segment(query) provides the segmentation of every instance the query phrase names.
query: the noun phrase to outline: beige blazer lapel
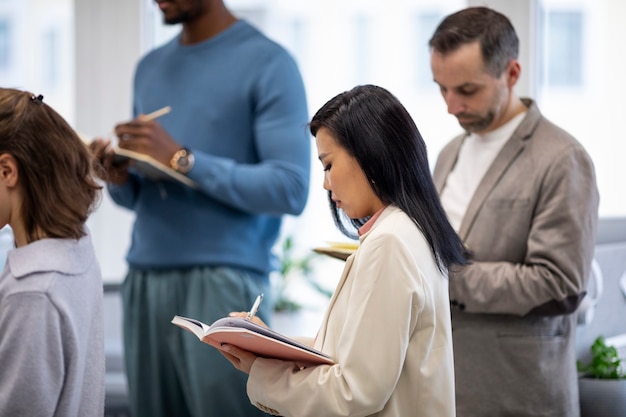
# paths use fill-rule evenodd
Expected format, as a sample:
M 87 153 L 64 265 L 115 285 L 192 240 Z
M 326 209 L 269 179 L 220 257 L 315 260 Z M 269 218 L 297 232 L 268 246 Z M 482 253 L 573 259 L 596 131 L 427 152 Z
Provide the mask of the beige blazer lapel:
M 491 191 L 497 184 L 499 180 L 516 158 L 524 149 L 524 141 L 515 132 L 509 140 L 505 144 L 479 184 L 469 204 L 460 226 L 459 235 L 465 241 L 478 213 Z
M 465 134 L 457 137 L 450 142 L 450 143 L 440 155 L 437 161 L 433 175 L 433 180 L 436 188 L 439 195 L 441 195 L 448 176 L 456 163 L 460 149 L 467 135 Z
M 323 319 L 322 324 L 319 330 L 315 340 L 315 348 L 319 348 L 322 346 L 325 339 L 325 335 L 327 330 L 328 318 L 331 312 L 336 301 L 337 296 L 345 283 L 347 277 L 352 266 L 356 253 L 354 253 L 347 258 L 345 262 L 345 266 L 343 270 L 342 274 L 338 282 L 335 290 L 330 300 Z
M 528 109 L 525 117 L 501 150 L 481 181 L 470 202 L 460 227 L 459 234 L 462 240 L 466 240 L 479 211 L 492 190 L 498 183 L 502 176 L 524 149 L 526 145 L 526 141 L 530 139 L 538 124 L 541 118 L 541 114 L 533 101 L 525 99 L 522 100 Z M 455 155 L 458 155 L 458 148 L 457 151 Z

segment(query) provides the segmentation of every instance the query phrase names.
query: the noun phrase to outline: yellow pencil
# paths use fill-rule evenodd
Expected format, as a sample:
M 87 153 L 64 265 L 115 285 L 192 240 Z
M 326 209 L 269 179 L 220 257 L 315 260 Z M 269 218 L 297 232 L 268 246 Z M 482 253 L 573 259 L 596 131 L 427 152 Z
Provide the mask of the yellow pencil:
M 164 115 L 170 112 L 171 111 L 171 107 L 170 106 L 166 106 L 162 108 L 152 112 L 146 115 L 140 117 L 144 120 L 152 120 Z
M 142 120 L 149 121 L 147 120 L 152 120 L 169 113 L 171 110 L 171 106 L 166 106 L 150 113 L 149 114 L 140 116 Z M 93 138 L 83 134 L 76 132 L 83 142 L 88 145 L 92 142 Z M 115 138 L 115 132 L 113 131 L 109 133 L 109 138 Z

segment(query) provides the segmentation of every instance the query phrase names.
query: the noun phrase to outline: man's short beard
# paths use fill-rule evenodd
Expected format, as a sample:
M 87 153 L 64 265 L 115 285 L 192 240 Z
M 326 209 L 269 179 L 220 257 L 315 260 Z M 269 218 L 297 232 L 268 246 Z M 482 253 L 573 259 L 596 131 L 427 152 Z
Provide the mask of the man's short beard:
M 167 25 L 174 25 L 182 23 L 189 21 L 191 16 L 187 12 L 169 19 L 168 18 L 164 16 L 163 19 L 163 23 Z
M 163 23 L 167 25 L 171 25 L 188 23 L 193 21 L 200 16 L 210 9 L 205 8 L 209 6 L 203 6 L 198 2 L 194 2 L 193 7 L 179 13 L 179 14 L 168 19 L 164 14 L 163 19 Z
M 477 120 L 473 122 L 467 123 L 463 123 L 459 122 L 462 128 L 466 131 L 471 133 L 480 132 L 485 130 L 494 122 L 495 114 L 491 111 L 489 111 L 486 116 Z

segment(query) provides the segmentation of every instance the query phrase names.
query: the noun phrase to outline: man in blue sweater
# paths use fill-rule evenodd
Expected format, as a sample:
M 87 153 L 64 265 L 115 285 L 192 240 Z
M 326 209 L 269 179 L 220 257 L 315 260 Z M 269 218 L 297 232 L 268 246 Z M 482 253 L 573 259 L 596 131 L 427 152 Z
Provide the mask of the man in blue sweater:
M 269 294 L 269 273 L 272 268 L 271 248 L 276 242 L 283 214 L 301 214 L 308 196 L 311 140 L 307 132 L 308 112 L 302 79 L 293 58 L 281 47 L 226 9 L 222 0 L 158 0 L 158 4 L 168 25 L 182 23 L 182 32 L 165 45 L 148 53 L 138 64 L 134 80 L 134 120 L 115 126 L 121 148 L 144 153 L 185 175 L 196 184 L 196 188 L 174 181 L 148 179 L 127 164 L 115 164 L 110 142 L 98 138 L 91 149 L 102 158 L 111 199 L 136 213 L 127 260 L 130 268 L 123 284 L 124 340 L 130 398 L 133 417 L 185 416 L 230 417 L 258 415 L 259 411 L 249 403 L 245 391 L 246 375 L 236 370 L 219 353 L 169 322 L 175 314 L 192 317 L 210 323 L 232 311 L 247 311 L 259 293 Z M 153 120 L 142 116 L 168 105 L 172 112 Z M 264 303 L 257 314 L 268 321 L 272 303 Z

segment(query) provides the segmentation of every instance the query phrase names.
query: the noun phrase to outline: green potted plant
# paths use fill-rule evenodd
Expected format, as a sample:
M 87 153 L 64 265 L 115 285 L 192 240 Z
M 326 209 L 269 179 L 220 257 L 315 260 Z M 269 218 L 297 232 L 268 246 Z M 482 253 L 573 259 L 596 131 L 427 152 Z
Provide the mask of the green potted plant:
M 332 291 L 323 286 L 316 278 L 315 270 L 318 265 L 317 262 L 321 256 L 311 251 L 297 251 L 292 236 L 288 236 L 279 243 L 278 249 L 279 269 L 271 275 L 273 306 L 273 314 L 271 324 L 272 328 L 285 334 L 293 336 L 305 336 L 312 337 L 318 329 L 321 312 L 316 304 L 320 304 L 332 297 Z
M 317 292 L 329 298 L 332 296 L 332 291 L 325 288 L 318 282 L 314 278 L 314 261 L 319 255 L 313 252 L 311 252 L 304 256 L 298 257 L 296 253 L 292 236 L 287 236 L 282 243 L 279 257 L 280 261 L 280 269 L 274 287 L 274 312 L 292 312 L 299 311 L 303 307 L 301 303 L 291 297 L 288 290 L 297 280 L 301 280 Z
M 603 336 L 598 336 L 591 347 L 591 359 L 587 364 L 579 360 L 577 364 L 580 375 L 579 380 L 579 386 L 581 413 L 581 417 L 603 417 L 626 416 L 626 370 L 623 363 L 624 359 L 619 357 L 617 349 L 613 346 L 607 344 Z

